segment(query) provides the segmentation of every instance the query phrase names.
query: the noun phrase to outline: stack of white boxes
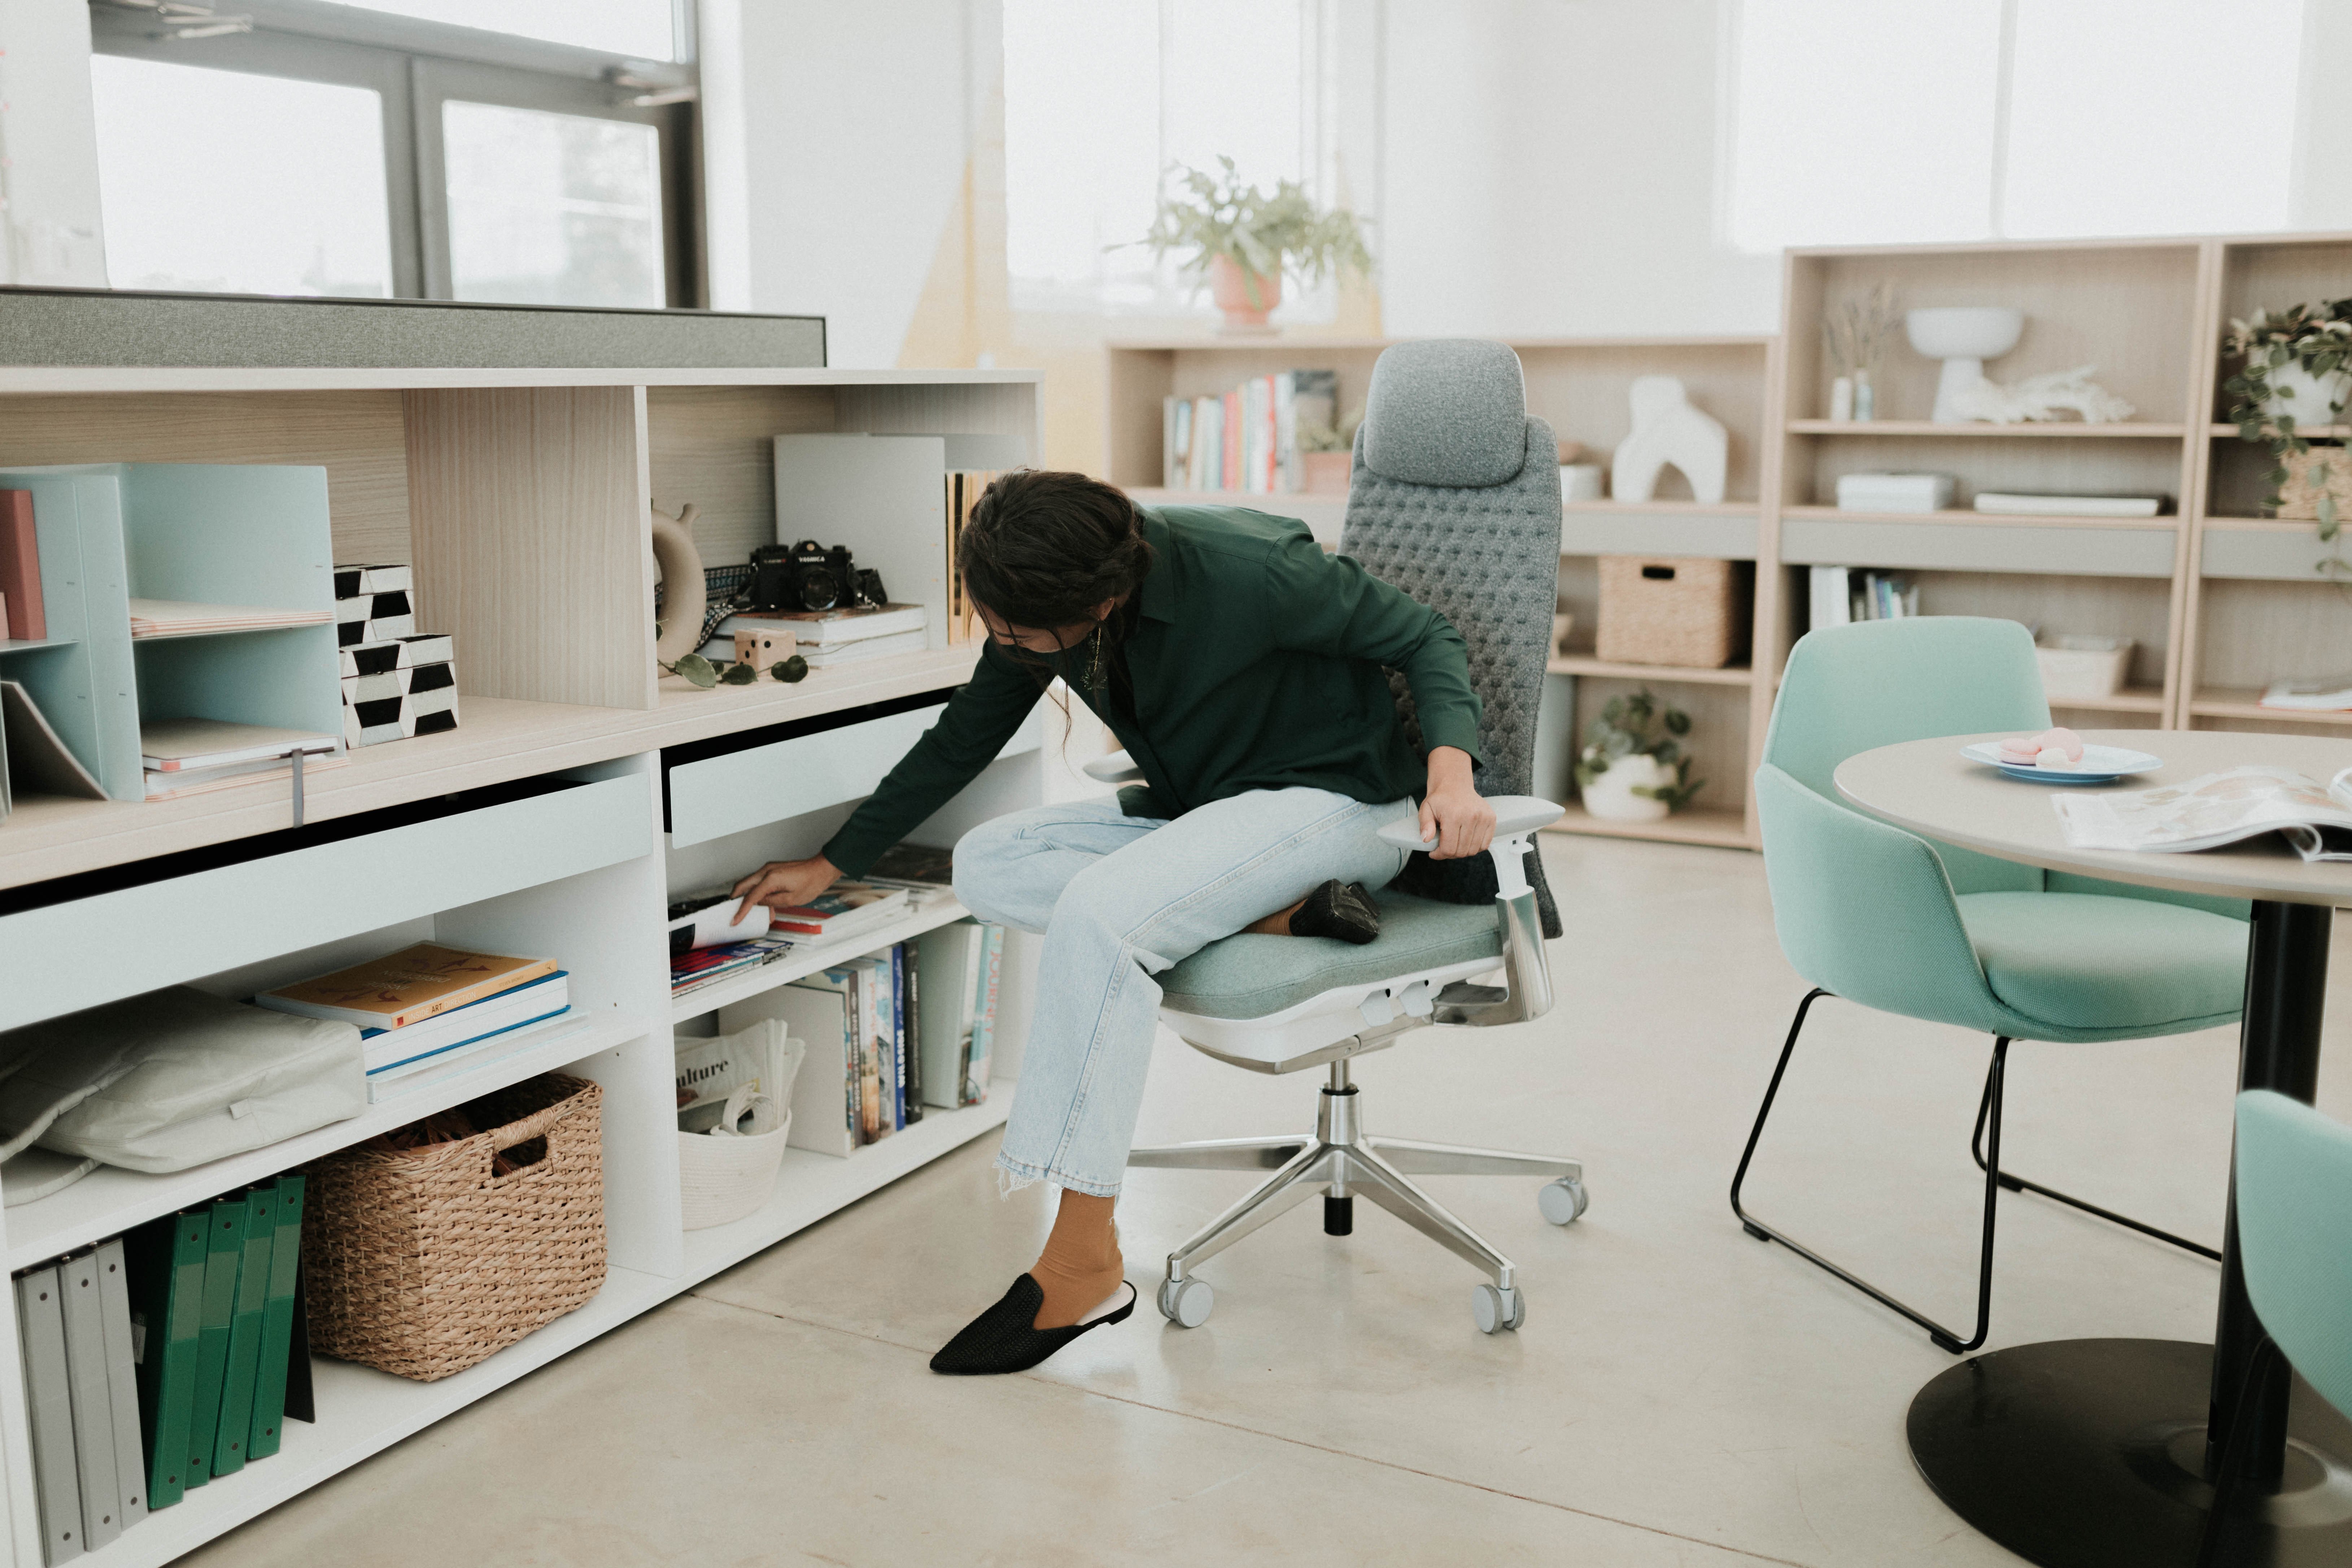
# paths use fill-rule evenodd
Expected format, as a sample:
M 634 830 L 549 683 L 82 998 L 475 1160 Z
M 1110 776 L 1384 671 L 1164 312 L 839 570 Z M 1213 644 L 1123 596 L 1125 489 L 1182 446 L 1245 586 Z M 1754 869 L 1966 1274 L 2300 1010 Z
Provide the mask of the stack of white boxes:
M 390 565 L 337 565 L 335 572 L 345 742 L 352 748 L 453 730 L 458 722 L 452 638 L 443 634 L 416 635 L 410 598 L 413 573 L 409 564 Z

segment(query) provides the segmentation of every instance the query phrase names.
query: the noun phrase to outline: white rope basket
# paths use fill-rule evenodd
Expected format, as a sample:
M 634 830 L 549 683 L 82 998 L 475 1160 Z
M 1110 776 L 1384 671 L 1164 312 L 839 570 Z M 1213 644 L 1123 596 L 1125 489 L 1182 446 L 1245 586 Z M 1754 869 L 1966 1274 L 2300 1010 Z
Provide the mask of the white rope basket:
M 772 1193 L 787 1145 L 792 1111 L 782 1108 L 772 1130 L 752 1133 L 719 1136 L 708 1133 L 678 1132 L 684 1229 L 690 1231 L 721 1226 L 747 1216 L 760 1207 Z M 730 1100 L 726 1125 L 735 1124 L 735 1101 Z

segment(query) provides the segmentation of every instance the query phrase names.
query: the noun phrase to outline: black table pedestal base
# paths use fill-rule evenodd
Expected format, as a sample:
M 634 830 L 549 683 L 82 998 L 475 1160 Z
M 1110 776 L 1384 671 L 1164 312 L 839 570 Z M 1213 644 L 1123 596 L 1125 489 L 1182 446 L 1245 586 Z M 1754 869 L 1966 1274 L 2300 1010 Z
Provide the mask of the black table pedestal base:
M 2212 1356 L 2210 1346 L 2179 1342 L 2107 1338 L 2022 1345 L 1974 1357 L 1939 1374 L 1915 1397 L 1906 1421 L 1910 1447 L 1920 1470 L 1943 1500 L 1979 1531 L 2043 1568 L 2195 1568 L 2214 1489 L 2202 1474 Z M 2352 1562 L 2352 1424 L 2300 1386 L 2293 1402 L 2283 1482 L 2274 1491 L 2242 1486 L 2219 1562 L 2253 1568 L 2342 1568 Z

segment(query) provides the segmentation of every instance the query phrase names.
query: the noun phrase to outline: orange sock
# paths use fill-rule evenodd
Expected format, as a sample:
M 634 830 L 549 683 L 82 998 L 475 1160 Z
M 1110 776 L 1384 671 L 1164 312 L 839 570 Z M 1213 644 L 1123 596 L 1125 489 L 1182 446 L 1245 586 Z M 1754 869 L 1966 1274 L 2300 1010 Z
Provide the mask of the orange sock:
M 1116 1199 L 1062 1189 L 1056 1215 L 1042 1255 L 1030 1271 L 1045 1294 L 1032 1326 L 1041 1330 L 1073 1325 L 1117 1290 L 1123 1278 L 1123 1263 L 1112 1218 Z

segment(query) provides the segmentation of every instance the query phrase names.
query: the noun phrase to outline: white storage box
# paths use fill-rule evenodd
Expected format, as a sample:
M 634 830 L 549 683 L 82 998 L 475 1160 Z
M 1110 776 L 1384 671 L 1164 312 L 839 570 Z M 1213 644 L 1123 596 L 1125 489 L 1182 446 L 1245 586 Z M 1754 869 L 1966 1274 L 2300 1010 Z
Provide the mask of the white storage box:
M 2036 650 L 2047 699 L 2055 705 L 2064 699 L 2105 698 L 2116 694 L 2124 686 L 2136 645 L 2135 639 L 2091 636 L 2060 636 L 2042 639 Z
M 1841 476 L 1836 482 L 1836 505 L 1841 510 L 1883 512 L 1927 513 L 1951 508 L 1957 490 L 1957 481 L 1950 474 L 1924 472 L 1916 473 L 1856 473 Z

